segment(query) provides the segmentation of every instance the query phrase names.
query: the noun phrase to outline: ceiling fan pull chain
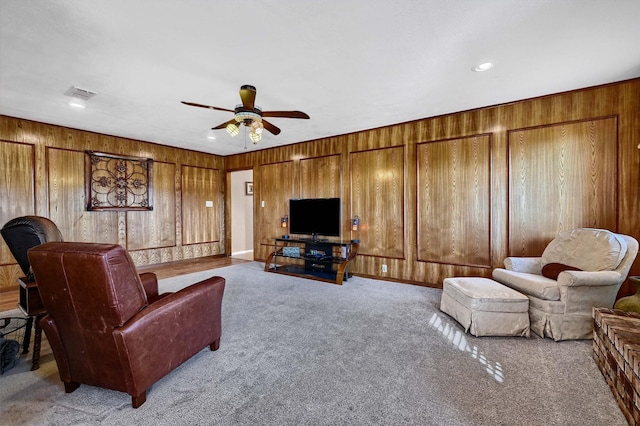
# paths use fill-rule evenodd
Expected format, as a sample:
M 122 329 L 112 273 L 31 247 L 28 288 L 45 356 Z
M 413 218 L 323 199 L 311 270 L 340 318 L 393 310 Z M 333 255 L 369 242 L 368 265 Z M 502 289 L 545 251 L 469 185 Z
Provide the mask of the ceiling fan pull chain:
M 244 132 L 244 149 L 247 150 L 247 132 L 246 127 L 245 125 Z

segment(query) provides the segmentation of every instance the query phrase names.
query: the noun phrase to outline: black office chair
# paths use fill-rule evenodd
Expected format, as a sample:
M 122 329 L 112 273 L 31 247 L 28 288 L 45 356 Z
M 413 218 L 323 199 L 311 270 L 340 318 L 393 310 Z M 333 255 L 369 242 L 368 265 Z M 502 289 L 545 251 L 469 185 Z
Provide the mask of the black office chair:
M 34 317 L 44 316 L 44 309 L 40 300 L 35 280 L 27 254 L 28 249 L 47 242 L 63 241 L 62 235 L 55 223 L 47 218 L 38 216 L 21 216 L 7 222 L 0 231 L 2 236 L 25 276 L 23 280 L 28 288 L 21 288 L 20 302 L 19 306 L 25 312 L 28 317 L 23 343 L 23 354 L 28 353 Z M 39 357 L 41 330 L 36 323 L 36 333 L 34 341 L 34 351 L 32 365 L 32 370 L 39 368 Z

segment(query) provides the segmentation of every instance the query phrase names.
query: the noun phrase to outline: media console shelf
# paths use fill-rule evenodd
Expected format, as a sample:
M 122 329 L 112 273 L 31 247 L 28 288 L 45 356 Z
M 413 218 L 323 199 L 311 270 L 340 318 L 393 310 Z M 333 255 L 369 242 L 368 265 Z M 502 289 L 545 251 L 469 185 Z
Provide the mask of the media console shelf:
M 341 241 L 287 238 L 275 238 L 274 250 L 267 258 L 265 264 L 265 271 L 303 277 L 317 280 L 340 284 L 348 279 L 348 264 L 357 256 L 358 243 Z

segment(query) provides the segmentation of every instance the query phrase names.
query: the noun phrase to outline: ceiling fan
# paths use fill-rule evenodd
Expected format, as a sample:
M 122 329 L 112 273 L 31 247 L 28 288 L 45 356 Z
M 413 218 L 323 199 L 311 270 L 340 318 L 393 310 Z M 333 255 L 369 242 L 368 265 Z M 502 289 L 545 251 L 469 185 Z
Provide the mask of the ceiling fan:
M 212 130 L 225 129 L 233 136 L 239 135 L 239 126 L 244 125 L 250 128 L 250 137 L 255 144 L 260 140 L 263 129 L 265 129 L 274 135 L 278 135 L 281 131 L 278 127 L 263 119 L 263 117 L 287 118 L 310 119 L 309 115 L 300 111 L 263 111 L 260 107 L 255 105 L 256 89 L 253 85 L 243 85 L 240 89 L 240 97 L 243 103 L 236 105 L 234 110 L 195 103 L 182 101 L 181 102 L 186 105 L 234 113 L 234 118 L 212 128 Z

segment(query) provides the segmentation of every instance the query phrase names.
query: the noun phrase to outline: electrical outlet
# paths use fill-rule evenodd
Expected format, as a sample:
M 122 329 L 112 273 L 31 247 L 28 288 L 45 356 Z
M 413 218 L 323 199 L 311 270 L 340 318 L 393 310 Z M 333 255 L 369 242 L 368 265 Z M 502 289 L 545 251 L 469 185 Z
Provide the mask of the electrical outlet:
M 382 264 L 382 273 L 386 273 L 387 271 L 387 266 L 386 264 Z

